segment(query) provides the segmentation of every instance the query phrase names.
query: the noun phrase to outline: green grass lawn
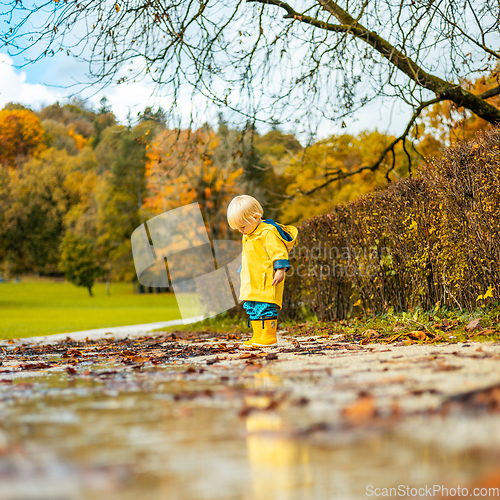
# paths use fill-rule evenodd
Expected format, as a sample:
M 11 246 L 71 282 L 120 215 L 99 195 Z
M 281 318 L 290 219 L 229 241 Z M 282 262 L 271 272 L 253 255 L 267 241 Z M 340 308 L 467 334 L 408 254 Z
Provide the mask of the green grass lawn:
M 87 290 L 66 282 L 57 282 L 32 278 L 26 278 L 17 283 L 13 281 L 0 283 L 0 339 L 5 339 L 70 332 L 97 328 L 167 321 L 181 318 L 174 294 L 134 294 L 132 284 L 123 283 L 111 284 L 110 290 L 111 296 L 106 295 L 105 283 L 98 283 L 93 288 L 94 297 L 90 297 Z

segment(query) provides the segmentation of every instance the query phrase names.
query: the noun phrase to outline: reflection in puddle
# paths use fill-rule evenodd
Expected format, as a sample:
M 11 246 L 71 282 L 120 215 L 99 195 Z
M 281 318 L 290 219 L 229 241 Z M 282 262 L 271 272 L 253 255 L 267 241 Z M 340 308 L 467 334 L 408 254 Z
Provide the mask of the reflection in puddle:
M 277 388 L 281 385 L 281 381 L 279 377 L 273 374 L 270 374 L 266 369 L 262 369 L 262 370 L 254 374 L 253 379 L 249 385 L 251 387 L 255 389 L 269 390 Z
M 377 487 L 436 484 L 469 485 L 496 463 L 492 460 L 488 465 L 478 452 L 460 453 L 433 448 L 416 440 L 374 433 L 355 439 L 319 432 L 302 436 L 297 430 L 308 428 L 317 421 L 311 410 L 298 406 L 273 404 L 272 391 L 281 384 L 278 378 L 261 369 L 245 389 L 220 386 L 209 380 L 177 380 L 175 371 L 110 374 L 108 381 L 80 378 L 74 380 L 64 375 L 34 377 L 10 385 L 0 384 L 0 500 L 213 500 L 230 499 L 253 500 L 318 500 L 366 498 L 366 485 L 371 484 Z
M 253 496 L 254 500 L 276 500 L 293 497 L 305 499 L 311 498 L 312 475 L 310 467 L 308 449 L 305 444 L 283 436 L 283 423 L 279 414 L 273 411 L 259 412 L 251 412 L 246 419 L 246 426 L 248 434 L 246 439 L 247 451 L 251 472 Z

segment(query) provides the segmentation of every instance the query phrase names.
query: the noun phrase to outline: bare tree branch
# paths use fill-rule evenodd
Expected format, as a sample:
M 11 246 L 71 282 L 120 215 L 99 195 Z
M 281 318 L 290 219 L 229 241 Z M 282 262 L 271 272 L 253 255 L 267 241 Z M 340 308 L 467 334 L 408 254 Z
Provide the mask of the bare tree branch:
M 464 89 L 459 85 L 447 82 L 439 77 L 426 72 L 411 59 L 376 33 L 367 29 L 353 18 L 333 0 L 318 0 L 320 4 L 343 24 L 337 25 L 326 23 L 298 13 L 288 4 L 280 0 L 246 0 L 250 2 L 255 2 L 278 6 L 286 11 L 285 19 L 293 19 L 323 29 L 340 33 L 348 33 L 370 45 L 385 58 L 412 80 L 420 86 L 432 91 L 438 96 L 452 101 L 458 106 L 463 106 L 469 109 L 482 118 L 491 123 L 500 123 L 500 110 L 487 103 L 481 98 Z
M 495 96 L 500 94 L 500 86 L 497 86 L 497 87 L 490 89 L 487 91 L 477 96 L 480 98 L 483 99 L 487 99 Z
M 424 109 L 429 106 L 445 100 L 442 98 L 436 98 L 429 101 L 424 102 L 416 109 L 405 130 L 402 134 L 391 142 L 381 153 L 378 158 L 373 164 L 362 166 L 354 170 L 346 172 L 340 169 L 336 169 L 326 174 L 329 179 L 323 183 L 307 191 L 300 193 L 303 195 L 308 196 L 322 189 L 332 183 L 358 174 L 364 171 L 369 170 L 373 172 L 378 169 L 389 152 L 393 153 L 393 167 L 388 171 L 390 172 L 394 167 L 394 157 L 395 153 L 394 149 L 397 144 L 405 141 L 410 132 L 412 127 L 416 120 Z M 408 157 L 409 167 L 411 170 L 411 159 L 407 151 L 405 150 Z

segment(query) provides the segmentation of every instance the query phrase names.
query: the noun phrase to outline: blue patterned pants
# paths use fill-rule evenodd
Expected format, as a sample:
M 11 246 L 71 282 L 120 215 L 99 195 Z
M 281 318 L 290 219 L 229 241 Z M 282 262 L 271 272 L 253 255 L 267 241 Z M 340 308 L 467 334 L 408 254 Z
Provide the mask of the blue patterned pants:
M 278 314 L 276 305 L 272 303 L 253 301 L 247 301 L 243 303 L 243 307 L 249 316 L 249 320 L 257 320 L 262 318 L 273 317 L 277 317 Z

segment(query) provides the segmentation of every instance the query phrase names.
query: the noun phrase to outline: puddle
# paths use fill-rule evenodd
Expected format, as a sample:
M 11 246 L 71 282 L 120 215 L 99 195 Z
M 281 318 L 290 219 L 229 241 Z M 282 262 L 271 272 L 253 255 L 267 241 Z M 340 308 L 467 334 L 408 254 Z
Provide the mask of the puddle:
M 74 378 L 63 372 L 19 378 L 0 384 L 0 500 L 156 500 L 160 499 L 177 500 L 289 500 L 366 499 L 366 486 L 385 487 L 438 485 L 461 486 L 473 483 L 500 463 L 499 459 L 478 451 L 455 451 L 395 433 L 366 433 L 351 440 L 319 432 L 302 434 L 296 430 L 314 426 L 315 414 L 300 405 L 274 408 L 271 399 L 259 391 L 280 388 L 280 378 L 261 369 L 239 386 L 218 385 L 209 373 L 177 380 L 178 372 L 185 367 L 144 372 L 103 370 L 99 376 Z

